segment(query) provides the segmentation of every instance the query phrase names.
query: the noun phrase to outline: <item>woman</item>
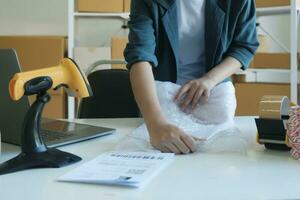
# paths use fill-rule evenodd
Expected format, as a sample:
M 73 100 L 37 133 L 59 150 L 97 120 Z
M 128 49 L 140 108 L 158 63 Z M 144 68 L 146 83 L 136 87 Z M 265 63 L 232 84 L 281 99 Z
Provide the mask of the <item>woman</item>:
M 185 153 L 190 153 L 196 150 L 197 139 L 190 136 L 174 125 L 168 123 L 161 109 L 156 93 L 154 80 L 169 81 L 183 85 L 174 98 L 183 111 L 189 112 L 195 108 L 199 101 L 203 99 L 208 100 L 211 90 L 220 83 L 229 81 L 229 77 L 241 68 L 245 70 L 253 57 L 258 46 L 256 30 L 255 5 L 253 0 L 132 0 L 129 27 L 129 41 L 124 53 L 130 72 L 130 77 L 134 95 L 145 120 L 149 132 L 151 144 L 156 148 L 164 152 Z

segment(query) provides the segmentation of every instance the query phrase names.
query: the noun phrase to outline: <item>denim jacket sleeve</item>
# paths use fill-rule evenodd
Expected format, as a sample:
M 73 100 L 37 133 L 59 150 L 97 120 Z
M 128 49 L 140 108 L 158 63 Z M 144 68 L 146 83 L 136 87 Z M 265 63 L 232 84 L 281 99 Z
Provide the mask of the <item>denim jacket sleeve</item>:
M 256 16 L 255 5 L 254 0 L 245 0 L 245 1 L 244 5 L 239 14 L 237 23 L 232 42 L 227 52 L 226 51 L 226 56 L 230 56 L 235 58 L 241 62 L 243 70 L 247 69 L 259 45 L 257 38 L 256 23 Z
M 149 62 L 153 66 L 157 66 L 158 62 L 155 53 L 156 43 L 155 39 L 155 35 L 153 25 L 153 20 L 151 16 L 151 12 L 149 7 L 150 5 L 143 0 L 131 0 L 131 10 L 130 19 L 128 25 L 130 30 L 129 37 L 129 42 L 126 47 L 124 53 L 125 60 L 127 61 L 127 68 L 130 69 L 132 65 L 136 63 L 141 61 L 145 61 Z

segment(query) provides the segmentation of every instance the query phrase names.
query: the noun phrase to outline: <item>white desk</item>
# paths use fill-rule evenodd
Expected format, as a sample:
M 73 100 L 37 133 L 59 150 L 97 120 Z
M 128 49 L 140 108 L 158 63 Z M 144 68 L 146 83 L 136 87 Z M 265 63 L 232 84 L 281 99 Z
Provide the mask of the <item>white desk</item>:
M 189 155 L 181 155 L 177 156 L 171 165 L 170 165 L 143 188 L 135 189 L 131 188 L 85 184 L 56 182 L 56 178 L 64 174 L 79 165 L 95 157 L 103 152 L 112 150 L 116 144 L 142 122 L 141 119 L 87 120 L 77 120 L 79 121 L 95 125 L 99 125 L 117 128 L 117 133 L 113 135 L 89 141 L 63 147 L 62 150 L 69 151 L 82 157 L 84 159 L 80 163 L 63 168 L 57 169 L 37 169 L 20 172 L 8 175 L 0 176 L 0 200 L 15 200 L 19 199 L 28 200 L 51 200 L 55 199 L 72 200 L 92 199 L 111 200 L 180 200 L 216 199 L 218 200 L 225 199 L 251 200 L 268 199 L 300 199 L 300 191 L 299 187 L 300 179 L 300 162 L 296 161 L 289 157 L 289 153 L 264 150 L 262 146 L 255 144 L 256 127 L 252 118 L 237 118 L 236 120 L 241 130 L 248 134 L 252 142 L 252 148 L 246 156 L 230 154 L 222 155 L 197 153 Z M 18 148 L 12 145 L 2 144 L 2 155 L 0 161 L 2 162 L 14 156 L 18 153 Z

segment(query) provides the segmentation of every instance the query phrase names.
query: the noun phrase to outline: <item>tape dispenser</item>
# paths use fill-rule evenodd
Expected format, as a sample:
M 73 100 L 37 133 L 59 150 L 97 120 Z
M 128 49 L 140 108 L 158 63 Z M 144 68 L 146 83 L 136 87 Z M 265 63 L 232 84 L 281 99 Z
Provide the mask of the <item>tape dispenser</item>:
M 288 97 L 284 96 L 263 96 L 260 102 L 259 107 L 259 118 L 256 118 L 255 120 L 258 132 L 257 137 L 257 143 L 265 145 L 266 149 L 281 150 L 290 150 L 290 147 L 288 146 L 287 129 L 287 122 L 289 118 L 289 114 L 291 103 Z

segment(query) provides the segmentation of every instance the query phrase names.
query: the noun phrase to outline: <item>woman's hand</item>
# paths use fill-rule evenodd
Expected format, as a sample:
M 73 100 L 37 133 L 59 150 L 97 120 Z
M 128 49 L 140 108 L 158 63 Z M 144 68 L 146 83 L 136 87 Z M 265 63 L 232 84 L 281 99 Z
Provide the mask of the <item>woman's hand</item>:
M 203 99 L 203 100 L 207 101 L 210 95 L 211 89 L 216 85 L 211 79 L 206 77 L 202 77 L 202 78 L 190 81 L 183 86 L 181 88 L 177 94 L 176 93 L 175 99 L 179 104 L 180 108 L 185 112 L 191 111 L 194 110 L 199 101 Z
M 163 152 L 169 152 L 177 154 L 186 154 L 191 153 L 196 151 L 198 142 L 203 140 L 198 138 L 197 138 L 187 135 L 184 131 L 177 127 L 166 122 L 161 122 L 163 123 L 155 123 L 157 124 L 147 126 L 148 128 L 149 133 L 150 137 L 150 141 L 153 147 Z

